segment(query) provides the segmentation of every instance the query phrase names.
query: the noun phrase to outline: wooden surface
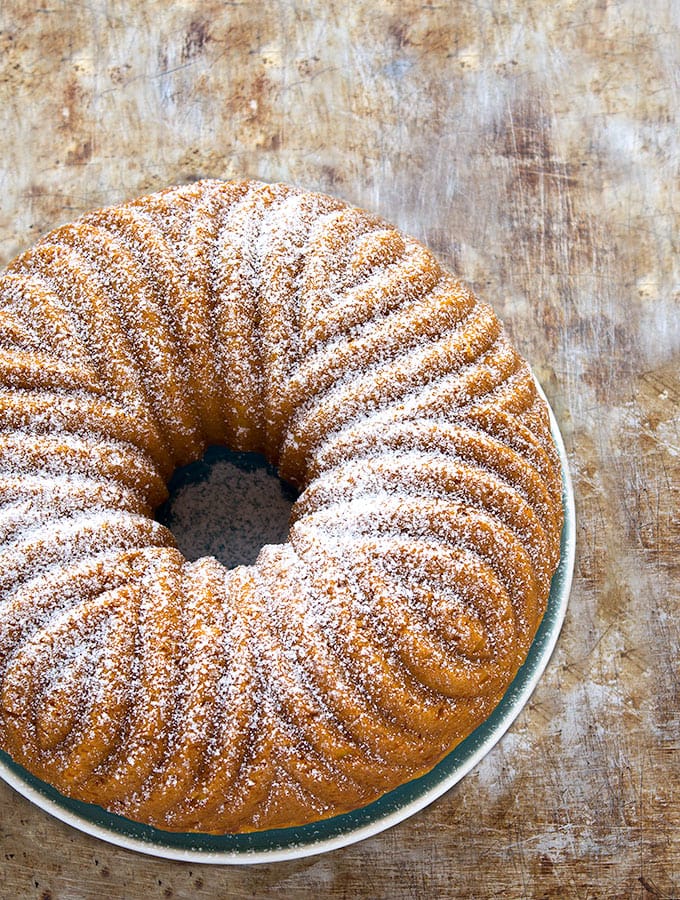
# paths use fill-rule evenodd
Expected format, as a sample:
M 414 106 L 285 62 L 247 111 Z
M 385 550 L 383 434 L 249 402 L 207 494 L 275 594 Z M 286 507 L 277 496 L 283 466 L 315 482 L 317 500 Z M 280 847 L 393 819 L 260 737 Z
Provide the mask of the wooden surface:
M 181 898 L 680 897 L 679 619 L 680 340 L 678 91 L 680 50 L 678 4 L 661 0 L 607 2 L 429 2 L 375 0 L 259 3 L 6 0 L 0 6 L 0 256 L 3 263 L 43 232 L 87 209 L 200 176 L 253 176 L 325 190 L 376 211 L 424 240 L 496 306 L 542 381 L 564 431 L 575 482 L 578 517 L 578 561 L 569 612 L 555 655 L 531 702 L 499 745 L 459 786 L 410 821 L 363 843 L 318 858 L 252 868 L 211 867 L 160 861 L 114 848 L 60 824 L 0 783 L 0 898 Z

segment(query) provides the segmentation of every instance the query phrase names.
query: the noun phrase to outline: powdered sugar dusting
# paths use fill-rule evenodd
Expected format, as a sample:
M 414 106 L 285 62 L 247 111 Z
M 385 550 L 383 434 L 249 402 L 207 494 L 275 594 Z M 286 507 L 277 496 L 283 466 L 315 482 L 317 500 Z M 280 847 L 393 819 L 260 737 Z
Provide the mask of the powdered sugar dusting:
M 479 302 L 418 243 L 377 218 L 327 197 L 275 184 L 206 181 L 95 212 L 46 236 L 0 274 L 0 744 L 18 761 L 68 794 L 165 829 L 226 832 L 300 824 L 355 808 L 428 769 L 490 713 L 521 663 L 542 615 L 558 555 L 561 514 L 558 465 L 546 413 L 526 365 L 510 346 L 492 310 Z M 200 457 L 210 443 L 261 453 L 300 490 L 289 534 L 272 535 L 253 564 L 228 568 L 210 556 L 189 562 L 151 513 L 167 496 L 166 483 L 175 468 Z

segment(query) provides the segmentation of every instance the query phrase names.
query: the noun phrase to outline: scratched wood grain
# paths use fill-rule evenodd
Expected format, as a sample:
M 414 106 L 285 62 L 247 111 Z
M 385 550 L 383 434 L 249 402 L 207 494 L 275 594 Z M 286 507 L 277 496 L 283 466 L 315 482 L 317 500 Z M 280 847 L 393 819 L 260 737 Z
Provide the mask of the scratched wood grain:
M 233 898 L 626 897 L 680 898 L 679 622 L 680 338 L 678 93 L 680 86 L 680 6 L 663 0 L 391 2 L 387 0 L 244 2 L 5 1 L 0 6 L 0 261 L 4 262 L 48 229 L 92 207 L 200 176 L 253 176 L 325 190 L 377 211 L 424 240 L 496 306 L 545 386 L 564 431 L 574 475 L 578 513 L 578 563 L 568 617 L 552 663 L 528 706 L 498 747 L 457 787 L 415 818 L 369 841 L 315 859 L 251 868 L 208 867 L 155 860 L 117 849 L 69 829 L 0 784 L 0 898 Z

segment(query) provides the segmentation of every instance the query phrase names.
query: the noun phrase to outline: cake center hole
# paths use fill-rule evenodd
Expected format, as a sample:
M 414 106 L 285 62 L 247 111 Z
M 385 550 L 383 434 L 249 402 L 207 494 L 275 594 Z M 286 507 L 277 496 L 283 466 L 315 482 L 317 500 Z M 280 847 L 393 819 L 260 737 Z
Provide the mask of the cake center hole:
M 297 496 L 295 489 L 279 479 L 273 466 L 261 454 L 234 452 L 222 447 L 209 447 L 202 459 L 176 470 L 168 486 L 170 496 L 166 502 L 156 510 L 156 519 L 172 531 L 179 549 L 188 560 L 195 560 L 204 556 L 214 556 L 227 568 L 254 563 L 262 546 L 284 542 L 287 537 L 292 506 Z

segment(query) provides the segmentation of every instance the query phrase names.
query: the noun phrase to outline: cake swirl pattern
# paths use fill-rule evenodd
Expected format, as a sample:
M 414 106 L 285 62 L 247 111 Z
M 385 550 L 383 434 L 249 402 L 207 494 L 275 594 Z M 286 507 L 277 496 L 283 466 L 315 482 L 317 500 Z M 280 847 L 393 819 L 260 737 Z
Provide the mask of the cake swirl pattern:
M 544 611 L 558 556 L 562 518 L 560 470 L 545 407 L 527 366 L 509 343 L 494 313 L 440 266 L 427 249 L 377 218 L 329 197 L 257 182 L 202 181 L 89 214 L 52 232 L 8 265 L 0 280 L 0 744 L 17 762 L 64 793 L 163 829 L 226 833 L 302 824 L 359 807 L 428 770 L 490 714 L 522 663 Z M 185 561 L 171 534 L 152 518 L 174 468 L 197 458 L 211 442 L 263 453 L 299 491 L 287 543 L 263 548 L 255 565 L 227 570 L 213 558 Z

